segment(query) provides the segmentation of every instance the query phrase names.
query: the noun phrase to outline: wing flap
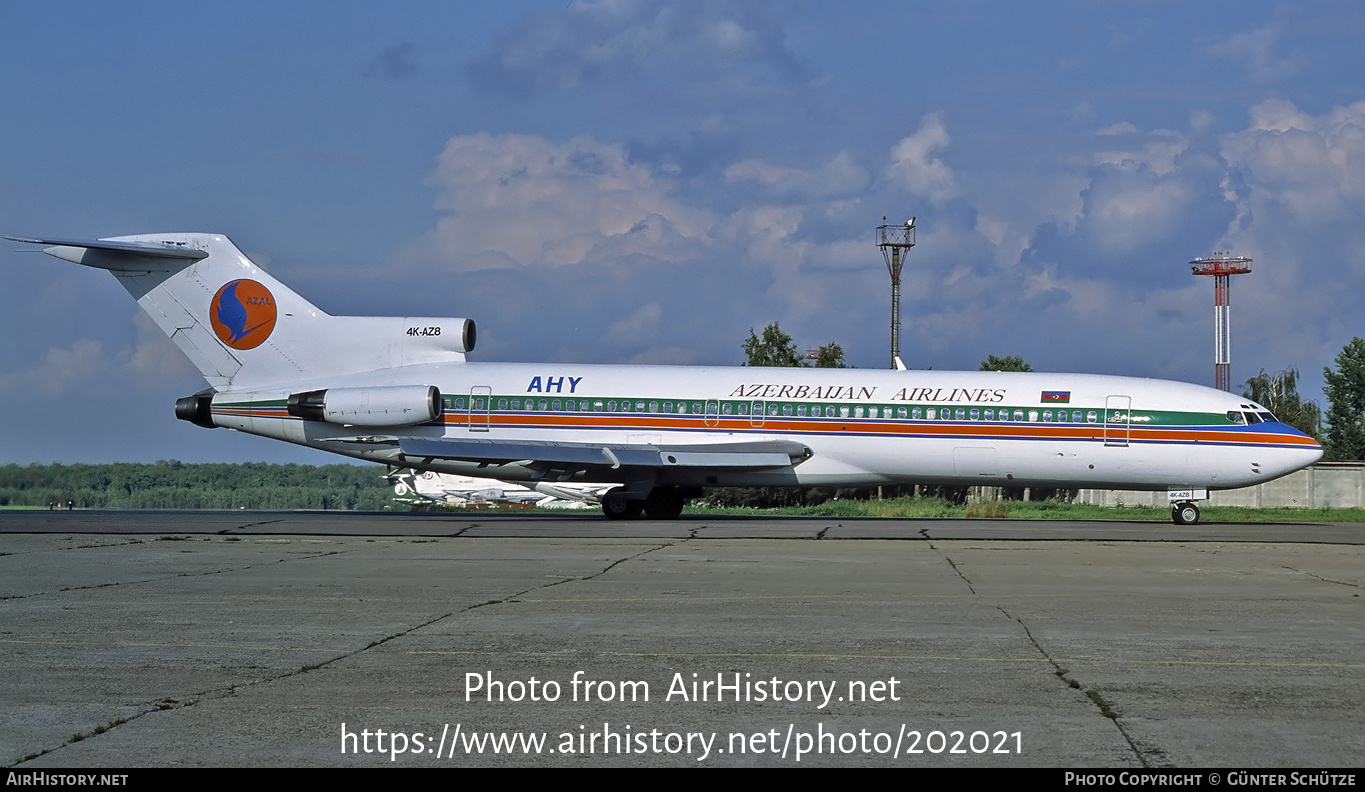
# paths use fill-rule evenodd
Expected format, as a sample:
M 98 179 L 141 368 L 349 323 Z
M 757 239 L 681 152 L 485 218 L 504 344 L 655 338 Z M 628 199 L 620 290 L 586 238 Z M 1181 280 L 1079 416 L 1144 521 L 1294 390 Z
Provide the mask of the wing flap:
M 405 438 L 398 442 L 403 456 L 430 459 L 446 459 L 497 465 L 516 463 L 546 466 L 568 465 L 589 468 L 605 467 L 614 470 L 625 468 L 779 469 L 794 466 L 813 455 L 806 445 L 789 441 L 778 441 L 699 445 L 602 444 L 447 438 L 433 439 Z

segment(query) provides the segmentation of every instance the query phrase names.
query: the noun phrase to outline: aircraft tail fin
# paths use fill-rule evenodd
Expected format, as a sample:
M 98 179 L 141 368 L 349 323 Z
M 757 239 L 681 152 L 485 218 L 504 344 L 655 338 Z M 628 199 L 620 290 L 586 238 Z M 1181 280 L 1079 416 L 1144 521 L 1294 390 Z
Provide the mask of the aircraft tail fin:
M 239 389 L 419 363 L 461 361 L 474 344 L 474 324 L 467 319 L 395 317 L 336 317 L 325 313 L 257 266 L 225 236 L 214 234 L 175 233 L 125 236 L 94 240 L 4 237 L 16 241 L 47 246 L 43 252 L 69 261 L 110 271 L 217 390 Z

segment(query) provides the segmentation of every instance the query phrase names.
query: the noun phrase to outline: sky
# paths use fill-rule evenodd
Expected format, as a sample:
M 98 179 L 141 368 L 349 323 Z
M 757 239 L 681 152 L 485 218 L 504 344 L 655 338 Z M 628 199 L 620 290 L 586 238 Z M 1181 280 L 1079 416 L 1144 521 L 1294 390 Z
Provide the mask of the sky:
M 890 287 L 874 229 L 915 217 L 919 236 L 903 272 L 901 351 L 909 368 L 974 369 L 989 355 L 1019 355 L 1040 371 L 1124 374 L 1213 384 L 1213 283 L 1190 274 L 1189 260 L 1223 250 L 1254 258 L 1253 272 L 1232 281 L 1232 382 L 1296 367 L 1302 395 L 1324 404 L 1322 371 L 1365 324 L 1365 7 L 1357 2 L 743 2 L 736 0 L 460 3 L 437 2 L 111 3 L 12 0 L 0 6 L 0 234 L 93 237 L 172 231 L 223 233 L 280 280 L 332 314 L 473 317 L 480 332 L 471 360 L 739 365 L 748 333 L 776 320 L 802 350 L 835 341 L 857 368 L 888 366 Z M 0 245 L 0 463 L 205 461 L 337 462 L 341 457 L 173 419 L 173 401 L 206 385 L 110 275 L 4 244 Z

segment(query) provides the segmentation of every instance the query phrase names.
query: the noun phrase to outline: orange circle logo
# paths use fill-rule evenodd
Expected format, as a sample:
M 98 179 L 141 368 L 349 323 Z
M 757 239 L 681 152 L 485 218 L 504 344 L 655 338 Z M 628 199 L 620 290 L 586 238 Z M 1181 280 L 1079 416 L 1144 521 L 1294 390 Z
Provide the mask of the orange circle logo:
M 273 296 L 264 285 L 250 279 L 239 279 L 230 282 L 221 287 L 211 301 L 210 318 L 213 329 L 219 339 L 230 348 L 244 350 L 255 348 L 265 341 L 273 331 L 277 317 L 277 309 Z

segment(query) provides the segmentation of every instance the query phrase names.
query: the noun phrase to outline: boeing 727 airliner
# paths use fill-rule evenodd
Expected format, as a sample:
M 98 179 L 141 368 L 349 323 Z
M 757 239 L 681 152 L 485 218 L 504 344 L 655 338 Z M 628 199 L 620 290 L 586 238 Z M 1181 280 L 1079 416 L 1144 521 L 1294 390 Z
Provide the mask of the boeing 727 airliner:
M 111 272 L 201 371 L 211 387 L 177 402 L 176 416 L 206 428 L 223 427 L 400 467 L 528 483 L 616 482 L 600 500 L 608 518 L 673 518 L 703 486 L 842 487 L 913 483 L 964 486 L 1071 487 L 1167 490 L 1177 524 L 1195 523 L 1208 490 L 1251 486 L 1291 473 L 1321 458 L 1320 445 L 1244 398 L 1206 387 L 1151 379 L 1072 374 L 481 363 L 465 362 L 476 341 L 474 322 L 461 318 L 329 316 L 259 268 L 223 235 L 174 232 L 98 239 L 8 238 L 41 245 L 53 256 Z

